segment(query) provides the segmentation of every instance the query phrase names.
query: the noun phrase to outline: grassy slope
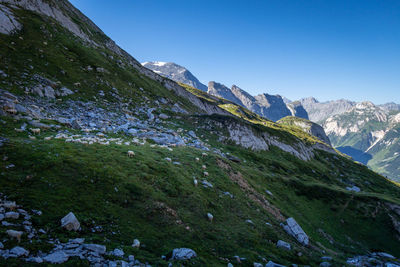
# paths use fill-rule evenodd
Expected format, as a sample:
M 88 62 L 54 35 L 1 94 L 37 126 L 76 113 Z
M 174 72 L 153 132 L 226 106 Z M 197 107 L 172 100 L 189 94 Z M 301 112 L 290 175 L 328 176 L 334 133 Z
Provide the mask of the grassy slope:
M 222 98 L 212 96 L 206 93 L 205 92 L 182 83 L 179 84 L 195 95 L 211 103 L 213 103 L 237 117 L 253 124 L 256 129 L 257 127 L 263 131 L 269 133 L 274 136 L 278 136 L 282 140 L 290 144 L 295 141 L 300 140 L 308 144 L 322 143 L 321 141 L 315 137 L 303 131 L 300 127 L 293 125 L 288 125 L 276 123 L 260 116 L 249 110 L 245 108 Z
M 59 140 L 43 141 L 44 134 L 37 140 L 27 140 L 26 134 L 13 132 L 13 128 L 20 125 L 7 118 L 2 118 L 8 121 L 4 131 L 11 141 L 0 151 L 0 157 L 7 156 L 9 160 L 1 162 L 0 186 L 3 192 L 26 208 L 40 209 L 44 213 L 34 221 L 38 228 L 45 228 L 51 235 L 64 239 L 80 236 L 104 244 L 109 248 L 120 246 L 127 252 L 132 252 L 137 258 L 161 265 L 166 264 L 159 259 L 176 247 L 191 247 L 201 256 L 193 262 L 197 265 L 223 266 L 226 262 L 220 258 L 232 258 L 235 254 L 246 257 L 253 261 L 259 261 L 259 256 L 285 263 L 293 262 L 317 264 L 320 254 L 313 250 L 306 250 L 296 245 L 294 251 L 286 252 L 276 249 L 274 243 L 279 239 L 297 243 L 282 231 L 278 220 L 247 195 L 250 189 L 244 190 L 232 179 L 232 173 L 240 173 L 249 186 L 280 209 L 284 216 L 294 216 L 311 237 L 312 243 L 342 253 L 361 253 L 370 250 L 384 250 L 396 255 L 400 254 L 386 211 L 380 204 L 376 218 L 370 218 L 378 203 L 388 201 L 399 203 L 399 188 L 362 166 L 324 153 L 316 159 L 307 163 L 277 149 L 267 152 L 256 153 L 234 146 L 221 147 L 247 162 L 239 164 L 225 161 L 229 169 L 222 168 L 216 163 L 218 158 L 212 154 L 202 159 L 200 150 L 189 148 L 175 148 L 173 152 L 160 148 L 152 148 L 147 145 L 131 147 L 70 144 Z M 72 210 L 83 224 L 83 231 L 78 234 L 66 232 L 59 228 L 59 219 Z M 193 186 L 193 176 L 202 177 L 201 164 L 207 165 L 210 176 L 208 180 L 215 185 L 212 190 Z M 344 190 L 338 177 L 352 181 L 363 188 L 363 193 L 353 195 Z M 331 245 L 318 231 L 320 227 L 342 245 Z M 134 238 L 138 238 L 146 246 L 138 250 L 129 248 Z M 27 244 L 25 238 L 22 244 L 31 250 L 46 249 L 44 244 Z M 91 233 L 90 228 L 99 225 L 105 230 L 101 233 Z M 164 161 L 165 156 L 183 163 L 179 166 Z M 210 224 L 204 215 L 210 211 L 216 219 Z M 137 155 L 132 159 L 125 156 L 128 149 L 134 150 Z M 189 117 L 180 126 L 187 128 L 191 126 Z M 235 195 L 233 199 L 222 195 L 226 190 Z M 17 167 L 7 170 L 3 167 L 13 162 Z M 275 196 L 266 195 L 264 189 L 270 190 Z M 245 223 L 245 219 L 251 219 L 255 226 Z M 299 258 L 295 253 L 299 251 L 305 254 Z M 330 165 L 339 166 L 334 173 Z M 194 157 L 201 157 L 200 163 L 195 161 Z M 265 222 L 273 223 L 273 227 L 266 226 Z M 215 136 L 208 136 L 213 144 Z M 358 242 L 350 242 L 348 238 Z M 338 260 L 344 259 L 339 255 Z
M 24 26 L 20 32 L 10 36 L 2 35 L 0 39 L 0 69 L 6 72 L 10 77 L 0 79 L 0 85 L 11 92 L 17 94 L 23 94 L 24 87 L 38 83 L 31 78 L 33 74 L 39 74 L 56 82 L 60 82 L 60 86 L 65 86 L 76 92 L 69 98 L 95 101 L 99 90 L 105 91 L 105 99 L 109 101 L 117 101 L 111 94 L 113 87 L 118 89 L 119 95 L 124 96 L 124 101 L 134 105 L 147 102 L 148 99 L 158 99 L 163 97 L 175 102 L 181 103 L 182 107 L 190 111 L 198 111 L 195 107 L 185 99 L 177 96 L 159 83 L 139 74 L 137 70 L 127 64 L 125 60 L 106 49 L 99 47 L 95 48 L 84 44 L 76 37 L 49 17 L 43 17 L 25 10 L 16 10 L 15 12 Z M 123 68 L 117 64 L 117 60 L 125 62 Z M 95 68 L 104 68 L 107 72 L 97 72 Z M 90 71 L 86 70 L 87 66 L 91 66 L 94 70 Z M 81 86 L 75 86 L 78 81 Z

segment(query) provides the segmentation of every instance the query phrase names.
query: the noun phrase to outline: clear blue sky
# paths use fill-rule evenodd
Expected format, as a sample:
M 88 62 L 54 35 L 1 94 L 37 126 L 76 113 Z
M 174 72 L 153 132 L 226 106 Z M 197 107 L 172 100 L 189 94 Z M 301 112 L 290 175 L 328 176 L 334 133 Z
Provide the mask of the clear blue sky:
M 400 0 L 329 0 L 270 0 L 240 0 L 71 0 L 71 2 L 97 24 L 102 30 L 139 61 L 163 61 L 174 62 L 186 67 L 205 84 L 212 79 L 230 86 L 236 84 L 253 95 L 261 93 L 280 94 L 293 100 L 312 95 L 321 101 L 343 98 L 357 101 L 370 100 L 378 104 L 391 101 L 400 102 Z

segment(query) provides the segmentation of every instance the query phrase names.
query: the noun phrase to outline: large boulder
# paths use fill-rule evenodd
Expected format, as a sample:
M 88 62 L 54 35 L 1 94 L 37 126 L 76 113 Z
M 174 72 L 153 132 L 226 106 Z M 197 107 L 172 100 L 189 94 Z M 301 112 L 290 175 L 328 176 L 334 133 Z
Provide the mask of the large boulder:
M 289 218 L 286 220 L 286 224 L 281 224 L 281 225 L 288 234 L 292 236 L 300 243 L 306 246 L 310 245 L 309 244 L 309 238 L 307 235 L 300 226 L 295 220 L 294 218 Z
M 80 224 L 75 215 L 71 212 L 66 215 L 66 216 L 61 219 L 61 226 L 69 231 L 73 230 L 74 231 L 78 231 L 80 228 Z
M 172 255 L 172 259 L 179 260 L 187 260 L 192 258 L 197 257 L 197 256 L 196 252 L 191 249 L 187 248 L 177 248 L 173 250 Z

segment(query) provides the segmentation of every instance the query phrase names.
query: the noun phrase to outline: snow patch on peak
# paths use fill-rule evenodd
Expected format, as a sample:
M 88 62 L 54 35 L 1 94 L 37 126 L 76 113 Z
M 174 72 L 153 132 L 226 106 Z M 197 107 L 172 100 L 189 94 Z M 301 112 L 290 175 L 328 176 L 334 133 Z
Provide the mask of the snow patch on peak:
M 167 64 L 167 62 L 155 61 L 157 62 L 153 62 L 154 65 L 159 66 L 163 66 Z
M 140 64 L 144 66 L 148 65 L 157 66 L 161 67 L 166 65 L 169 63 L 167 62 L 156 61 L 150 62 L 151 61 L 147 61 Z

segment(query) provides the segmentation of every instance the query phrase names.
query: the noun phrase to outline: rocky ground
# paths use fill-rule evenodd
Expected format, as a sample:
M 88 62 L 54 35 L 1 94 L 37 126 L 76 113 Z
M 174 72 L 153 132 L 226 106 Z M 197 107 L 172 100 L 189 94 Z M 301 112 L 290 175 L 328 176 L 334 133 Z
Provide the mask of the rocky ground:
M 3 115 L 11 116 L 16 120 L 28 121 L 19 128 L 15 128 L 16 132 L 29 132 L 29 139 L 35 139 L 40 136 L 41 132 L 51 129 L 57 132 L 52 135 L 47 135 L 43 140 L 60 139 L 68 142 L 89 145 L 95 144 L 106 145 L 114 144 L 123 146 L 136 145 L 143 145 L 148 141 L 153 146 L 161 147 L 171 151 L 178 146 L 189 146 L 216 154 L 240 163 L 240 158 L 234 157 L 210 146 L 192 131 L 186 131 L 182 129 L 172 120 L 173 116 L 179 119 L 179 113 L 172 115 L 163 114 L 155 107 L 145 106 L 130 110 L 128 106 L 105 103 L 101 108 L 96 103 L 70 100 L 62 101 L 57 101 L 52 92 L 48 97 L 45 86 L 41 86 L 42 94 L 36 92 L 40 97 L 36 97 L 29 94 L 22 96 L 16 96 L 4 90 L 0 91 L 0 97 Z M 149 263 L 142 263 L 135 259 L 134 255 L 125 255 L 124 251 L 118 248 L 108 251 L 104 244 L 85 243 L 85 238 L 76 238 L 63 242 L 50 236 L 42 229 L 36 229 L 31 220 L 32 216 L 41 216 L 42 212 L 36 210 L 26 211 L 21 206 L 2 195 L 0 214 L 3 226 L 7 227 L 7 233 L 10 239 L 20 239 L 22 235 L 26 235 L 31 242 L 46 242 L 54 247 L 47 253 L 41 252 L 32 253 L 20 246 L 7 247 L 7 238 L 0 245 L 0 255 L 4 258 L 21 258 L 28 262 L 39 263 L 45 262 L 55 264 L 66 262 L 71 258 L 76 257 L 89 262 L 94 266 L 149 266 Z M 358 266 L 400 266 L 390 262 L 398 261 L 391 255 L 383 252 L 349 258 L 347 264 Z M 309 246 L 309 237 L 292 217 L 281 225 L 286 232 L 297 240 L 301 244 Z M 197 256 L 196 252 L 189 248 L 175 248 L 170 256 L 160 255 L 161 258 L 168 260 L 187 260 Z M 80 223 L 73 213 L 68 213 L 64 218 L 60 218 L 60 226 L 72 231 L 80 231 Z M 279 239 L 275 246 L 284 250 L 291 250 L 291 244 Z M 254 266 L 283 266 L 267 260 L 263 259 L 267 264 L 254 262 Z M 324 257 L 320 266 L 331 266 L 330 257 Z M 200 183 L 206 189 L 214 186 L 204 178 Z M 139 239 L 133 239 L 132 247 L 140 247 Z M 236 255 L 236 264 L 247 260 Z M 182 163 L 166 158 L 164 159 L 178 165 Z M 352 187 L 347 189 L 359 192 L 359 188 Z M 209 220 L 213 220 L 213 215 L 208 213 Z M 222 193 L 233 198 L 230 192 Z M 1 141 L 6 141 L 6 137 L 2 137 Z M 204 171 L 204 175 L 208 177 L 208 172 Z M 249 218 L 248 224 L 254 224 Z M 199 182 L 194 179 L 196 187 Z M 234 266 L 231 262 L 227 266 Z M 214 129 L 205 127 L 210 131 Z M 9 168 L 15 167 L 10 164 Z

